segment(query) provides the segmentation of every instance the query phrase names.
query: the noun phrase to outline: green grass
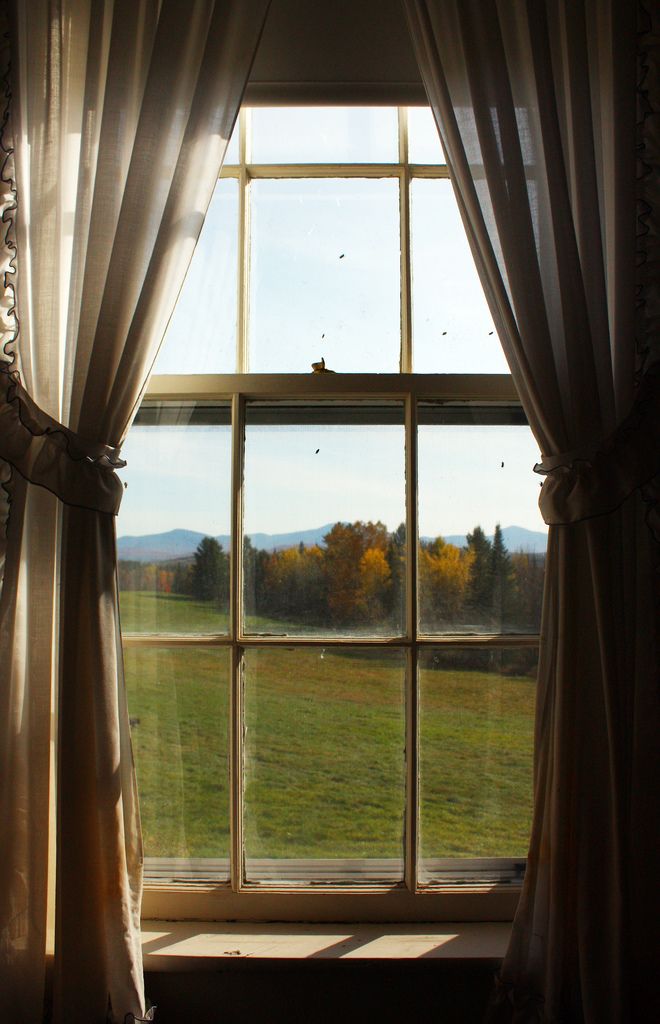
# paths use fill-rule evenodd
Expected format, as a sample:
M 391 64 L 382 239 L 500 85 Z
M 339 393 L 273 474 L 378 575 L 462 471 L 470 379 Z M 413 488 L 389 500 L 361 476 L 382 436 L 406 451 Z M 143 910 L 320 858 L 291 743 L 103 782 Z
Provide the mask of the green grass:
M 122 591 L 120 595 L 120 611 L 122 631 L 126 633 L 178 633 L 198 633 L 203 634 L 226 633 L 228 628 L 228 617 L 226 613 L 219 611 L 214 602 L 196 600 L 182 595 L 141 591 Z
M 392 650 L 357 652 L 303 648 L 264 648 L 245 652 L 246 781 L 245 808 L 246 854 L 251 857 L 394 857 L 401 856 L 405 799 L 404 663 L 402 653 Z M 421 847 L 423 856 L 525 856 L 530 821 L 534 686 L 529 678 L 430 666 L 421 671 L 420 744 Z M 229 652 L 224 649 L 160 648 L 126 650 L 127 682 L 147 856 L 228 856 L 228 734 Z M 169 616 L 172 629 L 183 629 L 183 621 L 200 622 L 200 603 L 151 594 L 160 623 Z M 149 594 L 127 594 L 132 610 L 149 615 Z

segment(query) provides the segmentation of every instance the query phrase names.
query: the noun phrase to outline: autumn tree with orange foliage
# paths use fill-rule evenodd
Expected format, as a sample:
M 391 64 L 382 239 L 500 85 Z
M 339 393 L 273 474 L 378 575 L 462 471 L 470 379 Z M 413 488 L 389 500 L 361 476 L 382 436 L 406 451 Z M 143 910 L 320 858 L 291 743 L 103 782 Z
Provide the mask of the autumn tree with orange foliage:
M 379 521 L 375 523 L 358 521 L 354 523 L 336 523 L 324 538 L 325 550 L 323 565 L 327 586 L 327 606 L 331 621 L 337 625 L 371 621 L 378 611 L 369 600 L 369 595 L 374 596 L 374 589 L 379 582 L 384 589 L 383 595 L 378 601 L 381 612 L 387 599 L 386 592 L 390 574 L 387 558 L 390 536 L 385 525 Z

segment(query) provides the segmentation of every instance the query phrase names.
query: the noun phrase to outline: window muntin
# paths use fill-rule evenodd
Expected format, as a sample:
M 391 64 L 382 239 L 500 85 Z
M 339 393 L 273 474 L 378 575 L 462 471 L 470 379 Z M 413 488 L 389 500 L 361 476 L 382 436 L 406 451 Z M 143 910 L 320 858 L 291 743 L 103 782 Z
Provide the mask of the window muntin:
M 230 633 L 126 636 L 127 649 L 164 645 L 214 650 L 219 647 L 229 654 L 231 682 L 230 718 L 230 858 L 208 857 L 149 861 L 149 877 L 223 880 L 231 876 L 226 890 L 235 913 L 234 895 L 245 896 L 248 907 L 252 891 L 270 892 L 269 913 L 279 914 L 276 893 L 283 884 L 301 900 L 310 885 L 336 890 L 349 883 L 356 892 L 418 895 L 420 919 L 428 919 L 424 907 L 434 906 L 432 892 L 459 878 L 478 883 L 517 879 L 521 865 L 518 856 L 443 857 L 443 844 L 432 840 L 426 849 L 426 860 L 420 858 L 422 832 L 420 776 L 421 750 L 420 687 L 427 650 L 453 651 L 466 644 L 466 637 L 445 633 L 425 635 L 417 630 L 417 504 L 418 440 L 416 421 L 424 425 L 424 402 L 433 397 L 452 404 L 511 403 L 509 380 L 495 376 L 489 378 L 392 376 L 338 374 L 334 376 L 307 377 L 304 372 L 288 377 L 221 377 L 156 377 L 150 386 L 151 394 L 164 398 L 228 399 L 232 408 L 232 530 L 233 543 Z M 406 550 L 406 630 L 399 636 L 348 637 L 252 635 L 242 630 L 242 584 L 243 477 L 245 416 L 251 399 L 258 395 L 273 401 L 315 402 L 319 399 L 373 403 L 374 392 L 385 400 L 405 402 L 406 531 L 403 540 Z M 258 652 L 283 657 L 286 650 L 298 657 L 310 651 L 313 660 L 327 650 L 349 662 L 364 649 L 384 652 L 404 663 L 404 697 L 397 709 L 405 725 L 405 754 L 399 762 L 405 774 L 403 881 L 392 881 L 402 873 L 391 869 L 388 856 L 355 858 L 325 857 L 290 858 L 259 856 L 255 846 L 246 862 L 245 842 L 253 826 L 240 769 L 254 753 L 247 717 L 246 667 Z M 250 163 L 249 115 L 241 114 L 240 163 L 223 169 L 223 178 L 235 178 L 239 184 L 238 301 L 235 366 L 244 371 L 249 364 L 250 224 L 251 191 L 256 180 L 279 179 L 366 177 L 364 166 L 280 165 L 275 175 L 272 168 Z M 403 162 L 388 166 L 374 165 L 370 177 L 399 179 L 401 370 L 413 368 L 410 238 L 410 177 L 447 178 L 443 164 L 410 167 L 406 162 L 408 130 L 406 112 L 399 112 L 399 153 Z M 534 634 L 523 636 L 475 635 L 474 642 L 497 658 L 499 651 L 516 645 L 533 658 L 537 640 Z

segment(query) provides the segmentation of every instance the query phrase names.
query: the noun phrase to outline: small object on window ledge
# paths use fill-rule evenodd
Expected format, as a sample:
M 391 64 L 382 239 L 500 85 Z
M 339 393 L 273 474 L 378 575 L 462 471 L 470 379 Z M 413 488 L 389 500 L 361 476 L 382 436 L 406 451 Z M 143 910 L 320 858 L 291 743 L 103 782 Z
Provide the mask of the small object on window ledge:
M 324 373 L 334 373 L 335 371 L 326 368 L 324 357 L 323 356 L 319 362 L 315 362 L 311 364 L 313 373 L 317 374 Z

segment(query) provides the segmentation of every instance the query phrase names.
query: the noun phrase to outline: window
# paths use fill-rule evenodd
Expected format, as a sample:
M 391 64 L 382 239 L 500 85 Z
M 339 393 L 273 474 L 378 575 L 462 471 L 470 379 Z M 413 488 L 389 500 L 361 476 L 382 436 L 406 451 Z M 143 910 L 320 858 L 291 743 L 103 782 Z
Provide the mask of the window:
M 126 445 L 128 486 L 119 523 L 119 573 L 128 694 L 154 914 L 172 912 L 170 900 L 177 891 L 193 916 L 321 916 L 505 916 L 523 869 L 530 820 L 533 703 L 545 542 L 531 469 L 538 455 L 508 375 L 459 220 L 430 112 L 421 108 L 256 109 L 243 111 L 145 400 Z M 456 907 L 476 892 L 491 897 L 490 911 Z M 330 373 L 310 372 L 323 358 Z

